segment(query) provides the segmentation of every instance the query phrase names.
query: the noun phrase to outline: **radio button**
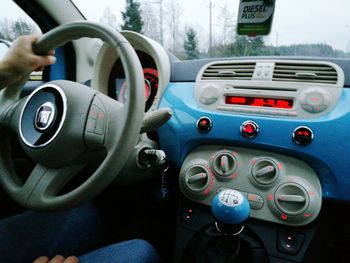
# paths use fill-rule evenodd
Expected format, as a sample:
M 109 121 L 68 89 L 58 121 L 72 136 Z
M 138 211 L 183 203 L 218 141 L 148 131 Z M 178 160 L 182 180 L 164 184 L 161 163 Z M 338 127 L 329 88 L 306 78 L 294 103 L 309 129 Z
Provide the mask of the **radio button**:
M 288 112 L 288 116 L 294 117 L 298 116 L 298 113 L 296 112 Z
M 306 111 L 312 113 L 313 111 L 313 107 L 307 104 L 302 104 L 302 108 Z
M 287 112 L 283 111 L 278 111 L 277 114 L 281 116 L 287 116 Z
M 220 95 L 218 86 L 213 85 L 206 85 L 208 86 L 204 86 L 200 92 L 199 97 L 200 102 L 205 105 L 209 105 L 215 103 L 218 99 Z
M 326 105 L 321 105 L 319 106 L 314 106 L 313 109 L 314 114 L 315 113 L 319 113 L 327 109 L 329 107 Z
M 306 111 L 310 113 L 319 113 L 327 109 L 330 104 L 330 95 L 326 92 L 320 89 L 312 89 L 302 93 L 300 97 L 300 103 L 302 108 Z

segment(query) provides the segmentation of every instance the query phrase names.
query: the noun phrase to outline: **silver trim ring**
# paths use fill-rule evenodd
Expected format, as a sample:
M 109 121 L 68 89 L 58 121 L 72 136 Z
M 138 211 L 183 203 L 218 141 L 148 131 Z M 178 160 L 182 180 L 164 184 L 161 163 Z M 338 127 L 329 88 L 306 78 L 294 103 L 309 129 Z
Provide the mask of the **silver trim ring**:
M 240 131 L 243 136 L 244 137 L 250 139 L 255 138 L 258 134 L 260 131 L 259 125 L 254 121 L 250 120 L 246 120 L 248 121 L 243 122 L 240 127 Z M 245 125 L 248 125 L 246 124 L 250 124 L 254 126 L 255 128 L 255 134 L 249 136 L 243 132 L 243 129 Z
M 25 103 L 24 107 L 23 107 L 20 115 L 19 126 L 19 131 L 21 139 L 27 146 L 34 148 L 40 148 L 45 146 L 52 142 L 57 136 L 61 130 L 66 117 L 67 107 L 67 99 L 65 94 L 63 90 L 58 86 L 54 84 L 44 84 L 31 93 Z M 63 103 L 63 110 L 62 117 L 57 130 L 51 138 L 46 142 L 42 144 L 38 145 L 34 145 L 28 142 L 23 135 L 22 128 L 22 121 L 24 110 L 25 110 L 28 103 L 34 95 L 45 88 L 52 88 L 58 91 L 61 96 Z
M 211 119 L 212 118 L 210 118 L 207 116 L 202 116 L 197 120 L 196 124 L 197 130 L 201 133 L 208 133 L 211 129 L 213 125 L 213 123 Z M 199 129 L 199 122 L 204 119 L 205 117 L 209 122 L 209 126 L 207 130 L 203 131 Z
M 295 136 L 295 132 L 299 129 L 305 129 L 309 130 L 311 134 L 310 141 L 308 144 L 305 145 L 307 145 L 311 143 L 313 141 L 314 137 L 314 133 L 312 129 L 310 127 L 306 126 L 299 126 L 295 128 L 292 134 L 292 137 L 294 142 L 299 145 L 304 145 L 302 144 L 298 141 L 296 140 Z
M 229 234 L 225 233 L 221 231 L 218 225 L 217 221 L 215 221 L 215 226 L 218 231 L 219 232 L 225 235 L 235 236 L 240 234 L 244 229 L 244 225 L 243 224 L 239 231 L 235 232 L 237 233 Z

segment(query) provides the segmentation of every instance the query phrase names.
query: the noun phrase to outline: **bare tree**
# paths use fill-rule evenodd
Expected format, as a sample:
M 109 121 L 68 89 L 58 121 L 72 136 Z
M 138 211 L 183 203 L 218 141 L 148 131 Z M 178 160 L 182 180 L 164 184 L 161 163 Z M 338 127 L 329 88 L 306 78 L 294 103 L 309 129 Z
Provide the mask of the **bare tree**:
M 222 27 L 221 39 L 221 43 L 222 45 L 226 45 L 234 42 L 235 37 L 234 36 L 235 25 L 234 18 L 234 13 L 230 11 L 227 5 L 221 6 L 221 10 L 219 18 L 219 22 L 221 29 Z
M 160 33 L 159 28 L 159 19 L 158 14 L 155 13 L 154 8 L 154 2 L 148 3 L 150 2 L 143 2 L 141 6 L 143 23 L 143 34 L 159 42 L 161 41 Z
M 102 17 L 100 18 L 100 22 L 103 24 L 107 25 L 116 30 L 119 30 L 119 27 L 117 21 L 116 15 L 112 12 L 110 7 L 108 5 L 104 10 Z
M 170 31 L 171 43 L 172 48 L 171 48 L 173 52 L 176 52 L 178 43 L 181 42 L 178 38 L 179 38 L 180 26 L 181 16 L 183 12 L 183 10 L 177 1 L 178 0 L 171 0 L 168 2 L 167 11 L 167 16 L 168 22 L 167 20 L 168 27 Z
M 23 35 L 27 35 L 31 34 L 38 33 L 38 31 L 35 24 L 32 23 L 23 18 L 19 18 L 19 19 L 13 22 L 12 21 L 11 28 L 13 38 L 16 38 Z
M 11 24 L 12 24 L 7 18 L 3 18 L 0 22 L 0 34 L 1 38 L 6 40 L 11 41 L 14 39 L 13 36 L 11 28 Z

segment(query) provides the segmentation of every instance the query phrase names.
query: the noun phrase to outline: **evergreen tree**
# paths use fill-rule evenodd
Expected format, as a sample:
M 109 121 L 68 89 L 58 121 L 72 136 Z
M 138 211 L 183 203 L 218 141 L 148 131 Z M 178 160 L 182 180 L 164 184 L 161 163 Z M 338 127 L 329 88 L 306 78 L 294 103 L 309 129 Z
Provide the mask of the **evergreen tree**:
M 184 47 L 186 54 L 187 59 L 195 59 L 199 58 L 198 41 L 197 39 L 195 30 L 193 28 L 189 28 L 186 32 L 186 38 L 184 42 Z
M 122 12 L 122 16 L 124 23 L 121 27 L 124 30 L 129 30 L 137 32 L 142 33 L 143 23 L 141 12 L 140 4 L 134 0 L 126 0 L 126 8 L 125 12 Z

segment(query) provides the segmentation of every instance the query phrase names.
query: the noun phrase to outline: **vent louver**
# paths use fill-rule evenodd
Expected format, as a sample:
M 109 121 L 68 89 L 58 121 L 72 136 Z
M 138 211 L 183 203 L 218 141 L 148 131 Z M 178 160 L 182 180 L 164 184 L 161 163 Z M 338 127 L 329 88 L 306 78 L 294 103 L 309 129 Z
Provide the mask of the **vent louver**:
M 204 80 L 251 80 L 254 72 L 255 67 L 255 63 L 248 62 L 246 63 L 235 63 L 229 62 L 231 63 L 219 63 L 213 64 L 207 67 L 203 73 L 201 79 Z
M 306 64 L 296 63 L 276 62 L 273 75 L 273 81 L 299 82 L 317 83 L 330 84 L 337 84 L 338 78 L 337 72 L 332 66 L 324 64 Z

